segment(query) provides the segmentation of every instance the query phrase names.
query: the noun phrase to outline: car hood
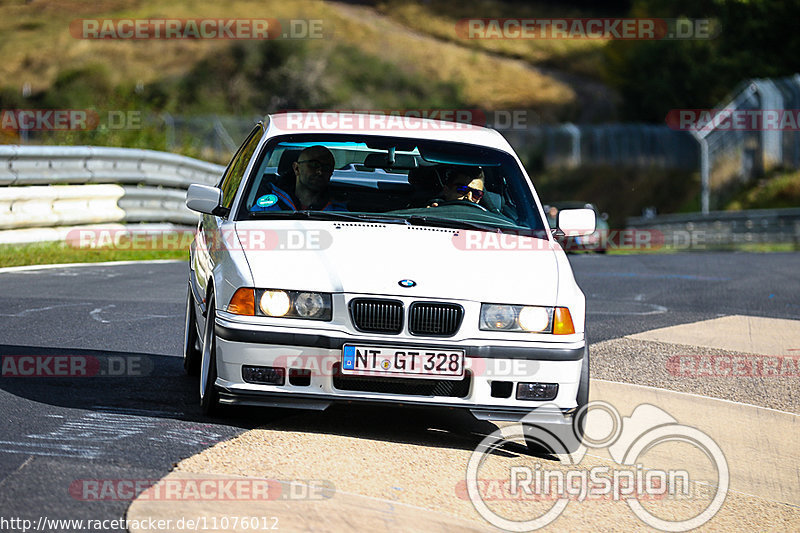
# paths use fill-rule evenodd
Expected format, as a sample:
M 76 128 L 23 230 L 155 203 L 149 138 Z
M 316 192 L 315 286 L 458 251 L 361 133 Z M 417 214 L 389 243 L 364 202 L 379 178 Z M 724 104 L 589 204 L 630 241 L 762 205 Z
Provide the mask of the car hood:
M 245 253 L 256 287 L 267 288 L 469 300 L 485 302 L 555 305 L 558 287 L 558 266 L 554 251 L 549 241 L 514 235 L 395 224 L 303 221 L 283 221 L 242 221 L 236 223 L 236 231 Z M 406 288 L 398 284 L 402 280 L 412 280 L 417 285 Z

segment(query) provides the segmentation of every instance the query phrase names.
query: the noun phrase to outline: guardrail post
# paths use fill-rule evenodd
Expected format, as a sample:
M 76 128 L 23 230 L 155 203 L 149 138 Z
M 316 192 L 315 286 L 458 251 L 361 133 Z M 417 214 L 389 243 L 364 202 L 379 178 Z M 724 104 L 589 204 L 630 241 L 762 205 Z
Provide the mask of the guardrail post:
M 701 211 L 703 215 L 708 215 L 710 210 L 710 163 L 708 143 L 706 137 L 698 138 L 700 146 L 701 163 L 700 167 L 701 173 Z

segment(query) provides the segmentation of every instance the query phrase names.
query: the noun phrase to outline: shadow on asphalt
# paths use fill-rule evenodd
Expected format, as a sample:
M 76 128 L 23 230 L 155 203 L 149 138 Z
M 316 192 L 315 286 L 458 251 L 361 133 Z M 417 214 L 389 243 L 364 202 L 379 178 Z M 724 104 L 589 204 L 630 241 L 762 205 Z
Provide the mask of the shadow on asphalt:
M 181 357 L 152 354 L 0 344 L 0 390 L 31 401 L 60 407 L 102 412 L 126 413 L 149 418 L 158 418 L 217 424 L 246 429 L 259 427 L 280 431 L 331 434 L 363 439 L 467 450 L 473 450 L 485 436 L 498 429 L 493 423 L 475 420 L 471 414 L 460 409 L 441 410 L 413 407 L 337 404 L 324 411 L 315 411 L 237 406 L 222 408 L 220 416 L 212 418 L 204 416 L 199 407 L 197 378 L 185 375 Z M 496 453 L 503 455 L 531 455 L 525 446 L 509 443 Z

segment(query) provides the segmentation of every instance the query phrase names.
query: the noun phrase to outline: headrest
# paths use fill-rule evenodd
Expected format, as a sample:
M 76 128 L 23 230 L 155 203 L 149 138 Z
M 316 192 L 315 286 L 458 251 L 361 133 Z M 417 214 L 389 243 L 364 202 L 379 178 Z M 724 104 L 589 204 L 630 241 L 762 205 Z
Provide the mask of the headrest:
M 293 175 L 292 168 L 292 164 L 297 161 L 302 150 L 303 149 L 287 149 L 282 153 L 278 164 L 277 171 L 279 175 L 284 176 L 288 174 Z
M 365 159 L 363 166 L 370 168 L 381 168 L 414 169 L 418 167 L 417 160 L 415 156 L 407 154 L 396 154 L 394 164 L 390 166 L 388 159 L 388 154 L 376 153 L 369 153 Z

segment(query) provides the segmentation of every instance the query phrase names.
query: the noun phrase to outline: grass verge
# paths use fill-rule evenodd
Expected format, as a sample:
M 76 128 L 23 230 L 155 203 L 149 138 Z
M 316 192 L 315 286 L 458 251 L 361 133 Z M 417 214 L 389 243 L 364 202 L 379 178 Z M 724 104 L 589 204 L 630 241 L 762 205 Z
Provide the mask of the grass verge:
M 173 250 L 162 250 L 128 249 L 118 247 L 80 248 L 71 246 L 64 242 L 48 242 L 16 245 L 0 245 L 0 267 L 70 263 L 88 263 L 113 261 L 156 260 L 173 259 L 188 260 L 188 250 L 179 249 Z

